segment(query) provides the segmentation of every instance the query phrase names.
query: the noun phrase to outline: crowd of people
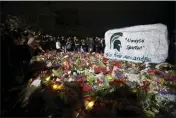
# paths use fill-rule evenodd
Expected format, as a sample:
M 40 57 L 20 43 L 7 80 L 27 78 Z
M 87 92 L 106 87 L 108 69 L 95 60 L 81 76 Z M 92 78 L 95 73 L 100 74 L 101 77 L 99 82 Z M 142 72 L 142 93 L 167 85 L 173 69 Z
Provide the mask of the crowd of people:
M 43 34 L 39 32 L 37 33 L 33 32 L 29 30 L 27 30 L 21 34 L 18 38 L 19 39 L 14 40 L 14 43 L 17 45 L 26 45 L 29 47 L 31 54 L 31 55 L 35 55 L 42 51 L 43 52 L 50 50 L 55 50 L 65 52 L 69 51 L 86 52 L 94 52 L 103 53 L 105 46 L 105 42 L 104 38 L 94 37 L 96 38 L 90 37 L 85 37 L 85 38 L 74 36 L 70 37 L 58 36 L 52 36 L 47 34 Z
M 37 33 L 31 30 L 17 30 L 15 31 L 1 34 L 2 42 L 2 53 L 4 62 L 6 62 L 4 66 L 6 66 L 8 73 L 10 69 L 13 73 L 10 75 L 19 76 L 23 76 L 25 70 L 27 74 L 29 70 L 28 65 L 30 61 L 31 58 L 37 55 L 42 52 L 47 52 L 52 50 L 56 50 L 59 52 L 68 52 L 66 51 L 75 52 L 94 52 L 103 53 L 105 46 L 105 42 L 104 38 L 94 37 L 89 37 L 65 36 L 52 36 L 48 34 L 44 33 L 38 32 Z

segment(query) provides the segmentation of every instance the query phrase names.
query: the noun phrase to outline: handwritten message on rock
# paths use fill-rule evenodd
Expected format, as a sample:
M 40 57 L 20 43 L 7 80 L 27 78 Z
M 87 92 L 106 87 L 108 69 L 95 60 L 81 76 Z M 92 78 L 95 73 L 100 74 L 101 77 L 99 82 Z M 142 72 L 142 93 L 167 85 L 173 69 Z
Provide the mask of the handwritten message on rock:
M 142 25 L 125 28 L 117 29 L 110 30 L 105 33 L 105 42 L 106 46 L 105 48 L 104 55 L 106 58 L 119 60 L 123 60 L 137 62 L 139 62 L 160 63 L 165 61 L 168 55 L 168 33 L 167 28 L 165 25 L 161 24 L 155 24 L 151 25 Z

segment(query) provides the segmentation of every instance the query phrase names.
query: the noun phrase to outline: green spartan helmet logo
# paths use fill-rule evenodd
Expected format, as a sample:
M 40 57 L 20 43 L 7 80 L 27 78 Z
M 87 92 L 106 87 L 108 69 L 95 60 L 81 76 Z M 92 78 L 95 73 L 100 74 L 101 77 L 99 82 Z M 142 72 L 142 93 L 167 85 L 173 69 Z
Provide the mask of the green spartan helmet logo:
M 122 48 L 121 44 L 121 40 L 120 42 L 119 37 L 122 37 L 123 35 L 123 33 L 120 32 L 113 34 L 110 39 L 110 49 L 113 49 L 111 48 L 116 49 L 119 51 L 120 51 L 121 46 Z M 113 46 L 113 47 L 112 48 L 112 46 Z

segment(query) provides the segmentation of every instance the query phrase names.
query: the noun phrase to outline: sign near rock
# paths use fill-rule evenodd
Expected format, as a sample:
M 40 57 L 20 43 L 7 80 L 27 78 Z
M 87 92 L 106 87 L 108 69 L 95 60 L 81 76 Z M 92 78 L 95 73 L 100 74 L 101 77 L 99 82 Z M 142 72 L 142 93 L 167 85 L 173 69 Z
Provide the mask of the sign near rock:
M 105 40 L 106 48 L 105 46 L 104 56 L 107 58 L 112 59 L 129 61 L 138 62 L 160 63 L 165 61 L 168 55 L 168 33 L 167 28 L 165 25 L 161 24 L 155 24 L 151 25 L 142 25 L 124 28 L 110 30 L 105 33 Z

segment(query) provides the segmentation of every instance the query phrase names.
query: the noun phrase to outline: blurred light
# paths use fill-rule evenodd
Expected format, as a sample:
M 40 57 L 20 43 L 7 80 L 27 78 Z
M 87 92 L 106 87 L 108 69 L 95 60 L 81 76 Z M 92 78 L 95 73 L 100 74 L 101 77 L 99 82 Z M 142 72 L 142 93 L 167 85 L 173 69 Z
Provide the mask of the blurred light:
M 91 107 L 89 108 L 93 107 L 94 103 L 93 101 L 92 101 L 88 103 L 88 107 Z
M 55 90 L 59 90 L 63 88 L 63 84 L 59 85 L 57 84 L 53 84 L 52 88 Z
M 91 110 L 94 105 L 94 101 L 85 101 L 86 110 Z
M 53 87 L 54 90 L 58 89 L 58 85 L 56 84 L 54 84 Z
M 50 76 L 45 79 L 47 81 L 49 81 L 50 80 Z

